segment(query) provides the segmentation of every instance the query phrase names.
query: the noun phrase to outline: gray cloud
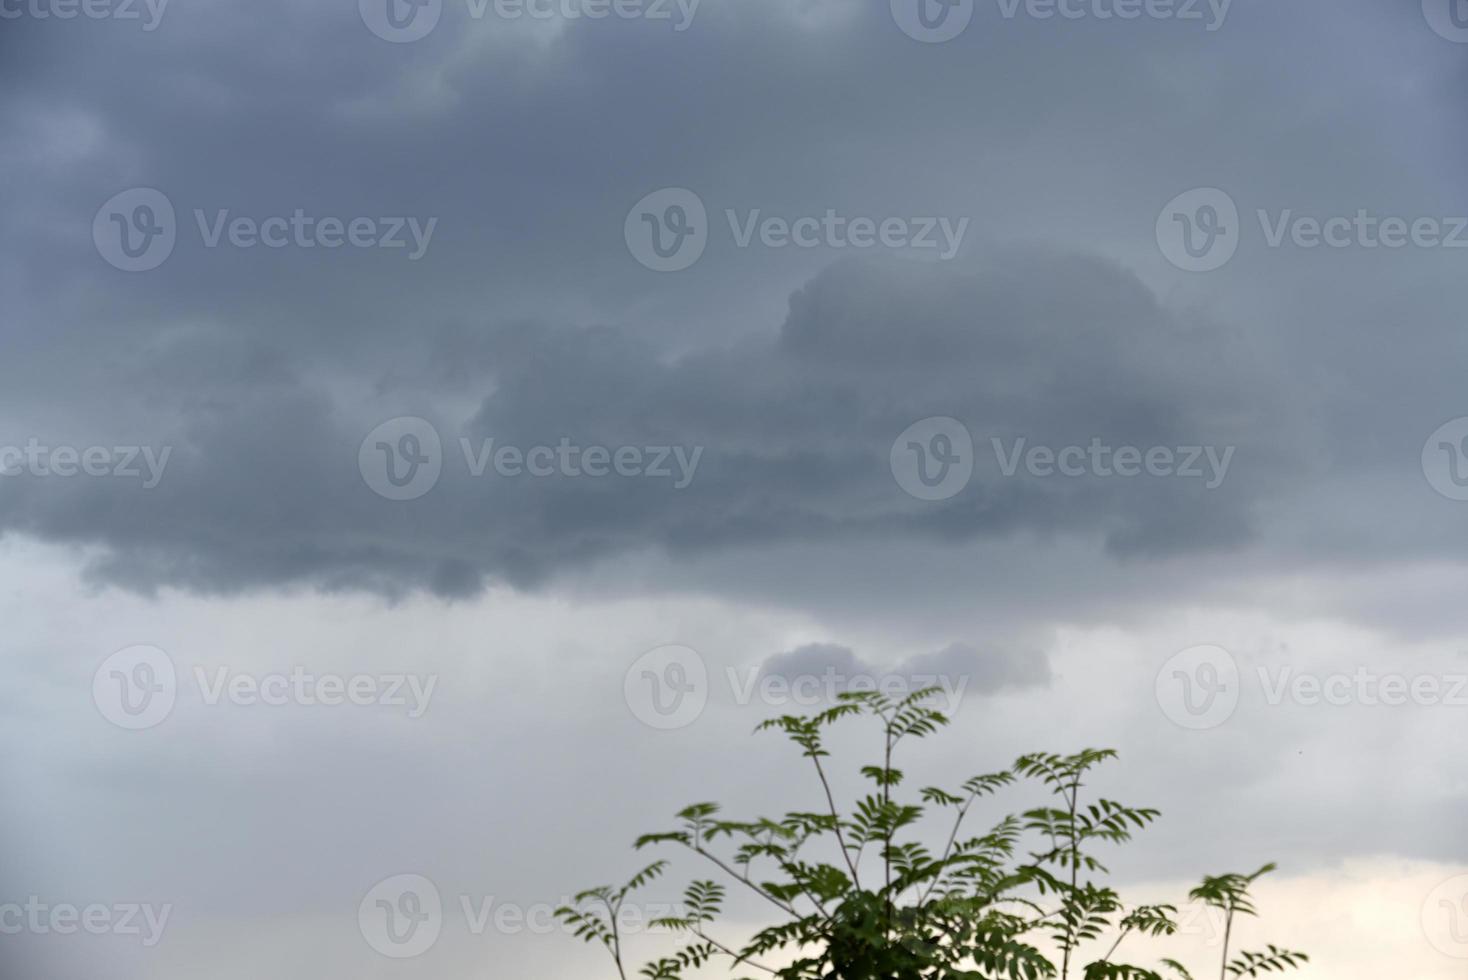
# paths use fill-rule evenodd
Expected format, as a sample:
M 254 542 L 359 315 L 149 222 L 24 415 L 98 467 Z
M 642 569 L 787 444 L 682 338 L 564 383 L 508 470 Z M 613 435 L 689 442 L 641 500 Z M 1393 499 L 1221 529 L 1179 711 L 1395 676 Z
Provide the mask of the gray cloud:
M 890 665 L 878 666 L 859 658 L 851 648 L 836 643 L 812 643 L 769 656 L 759 667 L 759 678 L 779 677 L 791 685 L 804 678 L 829 678 L 838 683 L 838 689 L 860 689 L 890 678 L 905 681 L 910 691 L 922 686 L 932 686 L 967 694 L 983 694 L 1048 686 L 1053 677 L 1044 651 L 981 649 L 963 643 L 952 643 L 932 652 L 914 655 Z M 861 682 L 853 688 L 852 680 L 861 677 Z
M 456 6 L 421 45 L 387 45 L 367 33 L 353 7 L 176 5 L 159 31 L 20 20 L 7 30 L 4 161 L 16 180 L 1 231 L 11 356 L 0 362 L 8 440 L 127 439 L 176 445 L 167 481 L 147 496 L 117 486 L 0 484 L 0 529 L 92 547 L 105 582 L 224 591 L 292 584 L 466 596 L 495 581 L 534 587 L 603 559 L 671 559 L 693 588 L 759 589 L 771 573 L 757 552 L 804 548 L 810 576 L 834 581 L 847 571 L 843 546 L 881 548 L 904 577 L 888 593 L 966 589 L 938 553 L 1024 544 L 1036 579 L 1055 561 L 1091 574 L 1076 592 L 1104 594 L 1138 569 L 1172 562 L 1162 586 L 1179 589 L 1230 572 L 1446 556 L 1467 519 L 1425 490 L 1415 457 L 1427 431 L 1463 411 L 1456 365 L 1467 353 L 1454 255 L 1271 252 L 1252 239 L 1225 271 L 1179 278 L 1150 240 L 1158 208 L 1179 189 L 1225 185 L 1242 207 L 1447 213 L 1468 207 L 1455 167 L 1458 50 L 1426 30 L 1419 13 L 1359 1 L 1331 11 L 1237 9 L 1216 35 L 1159 22 L 1067 24 L 1066 73 L 1044 68 L 1058 24 L 996 15 L 944 46 L 914 44 L 870 6 L 703 5 L 695 28 L 672 37 L 644 22 L 579 22 L 556 32 L 464 18 Z M 688 272 L 660 277 L 635 265 L 619 238 L 627 207 L 652 187 L 694 187 L 718 224 L 725 208 L 773 213 L 939 214 L 974 222 L 963 261 L 944 267 L 876 261 L 830 265 L 837 252 L 739 248 L 720 238 Z M 439 216 L 433 249 L 417 264 L 382 253 L 210 250 L 183 242 L 160 270 L 128 277 L 100 262 L 86 233 L 95 207 L 122 186 L 161 187 L 190 222 L 190 211 Z M 885 467 L 890 440 L 913 420 L 941 413 L 966 422 L 984 458 L 990 440 L 1235 446 L 1227 481 L 1214 492 L 1188 482 L 998 479 L 982 470 L 962 495 L 931 506 L 901 497 Z M 451 466 L 456 439 L 696 442 L 706 453 L 688 490 L 606 481 L 471 482 Z M 367 493 L 352 465 L 361 437 L 382 419 L 409 413 L 433 419 L 451 454 L 431 496 L 396 506 Z M 1360 38 L 1359 65 L 1302 65 L 1297 53 L 1327 28 Z M 127 87 L 101 83 L 91 65 L 146 64 Z M 1403 70 L 1412 84 L 1382 87 L 1364 79 Z
M 871 540 L 906 534 L 948 543 L 1016 534 L 1100 534 L 1112 554 L 1144 556 L 1232 548 L 1255 534 L 1254 508 L 1293 468 L 1274 394 L 1259 366 L 1226 334 L 1176 322 L 1133 277 L 1094 259 L 1029 252 L 975 273 L 907 263 L 843 262 L 796 293 L 779 336 L 663 361 L 649 345 L 612 330 L 517 325 L 443 335 L 419 369 L 430 385 L 393 396 L 434 421 L 443 445 L 443 476 L 422 499 L 390 502 L 372 494 L 356 468 L 358 445 L 377 421 L 302 376 L 274 349 L 208 335 L 160 344 L 132 365 L 157 399 L 183 419 L 164 434 L 177 447 L 167 477 L 156 490 L 121 489 L 109 481 L 19 481 L 0 488 L 0 520 L 6 528 L 107 548 L 94 570 L 111 582 L 221 590 L 294 583 L 472 594 L 487 580 L 533 586 L 566 565 L 652 547 L 675 555 L 790 541 Z M 1003 473 L 1001 446 L 1022 438 L 1038 445 L 1234 446 L 1239 455 L 1227 482 L 1210 491 L 1199 480 L 1068 478 Z M 472 475 L 468 456 L 493 437 L 497 446 L 674 447 L 703 454 L 681 490 L 665 478 Z M 941 414 L 965 421 L 977 446 L 974 482 L 954 499 L 935 503 L 911 499 L 896 483 L 887 458 L 894 438 L 914 420 Z M 492 390 L 472 414 L 456 418 L 434 404 L 454 391 Z
M 1053 679 L 1048 659 L 1042 651 L 1002 651 L 991 649 L 982 650 L 962 643 L 953 643 L 931 653 L 916 655 L 903 662 L 899 670 L 906 676 L 936 675 L 968 678 L 972 690 L 994 692 L 1047 686 Z
M 869 674 L 873 669 L 858 659 L 851 648 L 835 643 L 811 643 L 783 652 L 772 655 L 760 665 L 759 677 L 781 677 L 787 680 L 802 676 L 819 675 L 828 671 L 848 677 L 858 674 Z

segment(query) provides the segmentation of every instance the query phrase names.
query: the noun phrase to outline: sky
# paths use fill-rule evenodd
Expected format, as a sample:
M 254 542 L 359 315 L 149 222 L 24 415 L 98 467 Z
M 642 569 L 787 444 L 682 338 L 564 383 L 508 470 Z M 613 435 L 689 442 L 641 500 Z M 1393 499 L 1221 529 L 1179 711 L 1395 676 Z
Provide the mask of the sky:
M 754 726 L 866 683 L 901 691 L 935 682 L 953 723 L 911 756 L 912 779 L 951 784 L 1035 750 L 1118 749 L 1095 788 L 1163 816 L 1109 863 L 1127 893 L 1180 902 L 1200 876 L 1275 862 L 1244 938 L 1308 951 L 1303 978 L 1450 980 L 1468 971 L 1468 778 L 1461 761 L 1468 702 L 1468 412 L 1466 308 L 1468 4 L 1456 0 L 261 0 L 0 0 L 0 738 L 0 974 L 35 979 L 610 977 L 611 963 L 551 920 L 549 911 L 585 886 L 623 880 L 642 865 L 630 842 L 700 799 L 749 815 L 817 806 L 817 788 L 795 752 Z M 1163 954 L 1212 964 L 1219 925 L 1194 908 Z M 837 735 L 848 799 L 872 741 L 857 725 Z M 680 863 L 637 907 L 654 919 L 697 868 Z M 629 941 L 650 956 L 674 941 L 642 924 Z M 764 923 L 742 899 L 731 905 L 731 935 Z M 993 818 L 1033 802 L 1019 790 L 991 802 Z

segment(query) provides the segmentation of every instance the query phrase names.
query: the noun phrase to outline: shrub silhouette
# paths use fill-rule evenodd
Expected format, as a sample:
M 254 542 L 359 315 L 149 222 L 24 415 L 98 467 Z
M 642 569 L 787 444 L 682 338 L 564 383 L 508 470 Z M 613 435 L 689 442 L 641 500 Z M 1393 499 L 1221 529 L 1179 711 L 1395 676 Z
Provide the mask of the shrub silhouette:
M 695 880 L 684 891 L 683 914 L 654 921 L 687 937 L 681 949 L 640 968 L 647 980 L 678 980 L 690 969 L 726 959 L 731 975 L 755 974 L 789 980 L 995 980 L 1071 980 L 1194 980 L 1178 961 L 1163 958 L 1154 970 L 1115 959 L 1129 935 L 1169 936 L 1178 930 L 1175 906 L 1126 904 L 1104 881 L 1108 869 L 1091 853 L 1095 845 L 1124 843 L 1158 816 L 1157 811 L 1100 799 L 1083 803 L 1086 775 L 1117 755 L 1110 750 L 1024 755 L 1008 770 L 971 777 L 956 789 L 922 788 L 916 802 L 899 800 L 904 777 L 892 762 L 900 742 L 933 734 L 949 719 L 924 703 L 936 691 L 925 688 L 899 700 L 874 692 L 844 693 L 833 707 L 809 716 L 782 716 L 758 726 L 783 732 L 812 761 L 826 809 L 747 821 L 721 820 L 717 804 L 697 803 L 677 813 L 678 829 L 639 837 L 636 848 L 674 845 L 714 865 L 725 880 L 758 895 L 782 917 L 736 948 L 712 935 L 727 892 L 717 880 Z M 1255 914 L 1248 887 L 1275 867 L 1268 863 L 1253 873 L 1208 876 L 1188 897 L 1220 910 L 1225 922 L 1220 978 L 1251 977 L 1299 966 L 1307 956 L 1274 946 L 1229 957 L 1234 916 Z M 880 722 L 884 736 L 882 762 L 860 769 L 873 788 L 845 815 L 839 810 L 828 780 L 823 730 L 850 715 Z M 666 860 L 648 865 L 623 886 L 590 888 L 555 913 L 585 941 L 602 944 L 627 980 L 619 915 L 627 896 L 665 872 Z M 975 801 L 1024 780 L 1039 782 L 1053 797 L 1053 804 L 1005 818 L 978 836 L 960 836 Z M 919 821 L 933 810 L 947 813 L 952 825 L 940 854 L 908 838 Z M 811 856 L 812 844 L 823 844 L 832 864 Z M 788 966 L 763 965 L 775 953 Z M 1048 953 L 1034 943 L 1048 939 Z

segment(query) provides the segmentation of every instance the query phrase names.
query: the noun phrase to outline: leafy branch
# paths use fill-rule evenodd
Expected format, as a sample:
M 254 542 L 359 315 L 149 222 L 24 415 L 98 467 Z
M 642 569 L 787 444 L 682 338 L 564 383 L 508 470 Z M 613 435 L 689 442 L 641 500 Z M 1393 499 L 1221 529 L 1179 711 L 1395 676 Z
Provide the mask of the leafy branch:
M 782 732 L 814 766 L 821 806 L 752 820 L 725 820 L 717 803 L 697 803 L 678 812 L 675 829 L 638 837 L 635 848 L 673 845 L 686 850 L 780 914 L 741 945 L 715 938 L 713 925 L 724 910 L 725 884 L 697 879 L 684 890 L 685 915 L 663 917 L 653 923 L 689 937 L 681 948 L 641 968 L 647 980 L 682 980 L 686 972 L 719 958 L 733 971 L 747 967 L 781 980 L 1071 980 L 1194 980 L 1180 961 L 1164 957 L 1155 970 L 1116 959 L 1127 937 L 1167 938 L 1179 931 L 1174 905 L 1128 905 L 1104 880 L 1108 873 L 1097 848 L 1125 844 L 1159 817 L 1158 811 L 1088 795 L 1088 780 L 1096 768 L 1118 758 L 1112 749 L 1087 749 L 1072 754 L 1036 753 L 1023 756 L 1006 769 L 971 777 L 955 788 L 924 787 L 914 799 L 902 799 L 905 776 L 895 761 L 902 743 L 936 734 L 949 720 L 925 702 L 936 692 L 929 688 L 897 699 L 877 692 L 847 692 L 832 706 L 808 716 L 787 715 L 767 720 L 755 730 Z M 1306 955 L 1274 946 L 1228 958 L 1234 915 L 1256 915 L 1248 888 L 1275 866 L 1269 863 L 1250 875 L 1207 876 L 1188 896 L 1224 912 L 1225 934 L 1220 980 L 1251 977 L 1302 966 Z M 555 913 L 582 939 L 606 947 L 622 980 L 627 978 L 618 914 L 628 894 L 660 877 L 667 864 L 661 860 L 642 869 L 625 886 L 592 888 Z M 844 719 L 865 717 L 878 724 L 881 735 L 879 762 L 858 770 L 873 787 L 844 809 L 838 804 L 827 769 L 826 729 Z M 1050 793 L 1053 803 L 1002 817 L 980 833 L 965 829 L 979 802 L 1025 781 Z M 945 833 L 925 834 L 925 817 L 945 813 Z M 936 854 L 923 841 L 935 838 L 945 841 Z M 820 860 L 811 848 L 826 848 L 830 859 Z M 1056 964 L 1041 946 L 1059 950 Z

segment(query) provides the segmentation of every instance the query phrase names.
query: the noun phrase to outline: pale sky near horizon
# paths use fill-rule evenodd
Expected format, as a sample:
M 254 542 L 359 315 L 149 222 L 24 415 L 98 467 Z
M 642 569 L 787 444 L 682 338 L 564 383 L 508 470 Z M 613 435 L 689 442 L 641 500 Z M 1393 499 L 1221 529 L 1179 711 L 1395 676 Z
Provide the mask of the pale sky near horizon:
M 1163 815 L 1112 862 L 1126 895 L 1179 902 L 1199 876 L 1277 862 L 1242 939 L 1306 950 L 1302 980 L 1454 980 L 1468 972 L 1468 604 L 1468 417 L 1466 297 L 1468 4 L 1460 0 L 1144 3 L 1121 0 L 526 0 L 404 0 L 0 2 L 0 739 L 0 976 L 44 980 L 610 977 L 610 963 L 548 920 L 566 896 L 640 867 L 630 842 L 694 800 L 722 800 L 742 816 L 818 805 L 800 759 L 756 723 L 858 683 L 937 684 L 954 723 L 912 755 L 913 781 L 953 783 L 1037 749 L 1118 748 L 1096 789 Z M 1173 945 L 1145 947 L 1215 975 L 1218 924 L 1192 910 Z M 872 742 L 857 727 L 838 736 L 848 795 Z M 647 908 L 675 899 L 694 867 L 680 862 Z M 394 930 L 409 901 L 437 903 L 422 928 Z M 757 906 L 735 902 L 729 933 L 758 927 Z M 992 802 L 993 818 L 1032 801 L 1022 790 Z M 666 950 L 667 938 L 634 930 L 638 952 Z

